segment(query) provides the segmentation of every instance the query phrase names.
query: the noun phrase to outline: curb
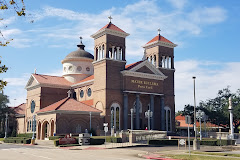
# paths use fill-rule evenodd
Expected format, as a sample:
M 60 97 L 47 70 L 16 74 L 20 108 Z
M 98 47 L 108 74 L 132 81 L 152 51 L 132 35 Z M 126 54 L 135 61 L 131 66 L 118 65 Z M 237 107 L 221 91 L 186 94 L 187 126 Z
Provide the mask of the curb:
M 149 153 L 145 154 L 138 154 L 138 157 L 148 159 L 164 160 L 181 160 L 179 159 L 175 159 L 163 157 L 163 154 L 156 154 L 152 153 Z

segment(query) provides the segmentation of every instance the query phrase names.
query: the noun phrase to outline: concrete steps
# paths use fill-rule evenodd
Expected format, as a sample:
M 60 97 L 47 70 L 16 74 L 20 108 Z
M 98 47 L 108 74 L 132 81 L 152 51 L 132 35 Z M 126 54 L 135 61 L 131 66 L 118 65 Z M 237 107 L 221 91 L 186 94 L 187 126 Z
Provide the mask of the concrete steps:
M 36 140 L 35 143 L 36 143 L 40 146 L 54 147 L 54 141 L 50 140 Z

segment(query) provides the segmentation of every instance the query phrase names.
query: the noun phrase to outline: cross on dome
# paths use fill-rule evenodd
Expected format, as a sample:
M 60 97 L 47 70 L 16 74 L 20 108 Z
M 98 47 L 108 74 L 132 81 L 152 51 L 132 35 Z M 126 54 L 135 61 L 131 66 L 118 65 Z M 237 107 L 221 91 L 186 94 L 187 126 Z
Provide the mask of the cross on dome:
M 82 39 L 83 39 L 80 35 L 79 39 L 80 37 L 80 43 L 82 43 Z
M 109 22 L 111 23 L 111 21 L 113 18 L 112 19 L 111 15 L 107 18 L 109 18 Z
M 160 31 L 161 31 L 159 27 L 158 29 L 158 33 L 160 36 Z

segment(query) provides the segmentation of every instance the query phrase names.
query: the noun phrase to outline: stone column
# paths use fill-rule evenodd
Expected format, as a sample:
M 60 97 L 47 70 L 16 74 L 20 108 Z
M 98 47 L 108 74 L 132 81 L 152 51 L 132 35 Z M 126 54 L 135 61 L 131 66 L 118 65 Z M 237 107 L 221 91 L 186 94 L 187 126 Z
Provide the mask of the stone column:
M 153 131 L 155 129 L 154 122 L 154 95 L 150 95 L 150 111 L 152 111 L 153 115 L 152 113 L 151 123 L 151 127 L 150 127 Z
M 164 102 L 164 98 L 165 97 L 161 96 L 161 130 L 164 131 L 165 129 L 165 113 L 164 106 L 165 106 Z
M 136 94 L 136 130 L 139 130 L 140 128 L 140 117 L 139 113 L 140 105 L 140 99 L 139 94 Z
M 115 55 L 114 50 L 115 46 L 112 46 L 112 54 L 111 58 L 114 59 L 115 59 Z
M 167 55 L 167 68 L 169 68 L 169 57 Z
M 119 51 L 120 47 L 115 47 L 117 48 L 117 52 L 116 59 L 120 60 L 118 59 L 120 59 L 119 55 Z
M 128 129 L 128 94 L 126 93 L 124 93 L 124 117 L 123 115 L 124 119 L 123 120 L 124 124 L 123 129 L 126 130 Z

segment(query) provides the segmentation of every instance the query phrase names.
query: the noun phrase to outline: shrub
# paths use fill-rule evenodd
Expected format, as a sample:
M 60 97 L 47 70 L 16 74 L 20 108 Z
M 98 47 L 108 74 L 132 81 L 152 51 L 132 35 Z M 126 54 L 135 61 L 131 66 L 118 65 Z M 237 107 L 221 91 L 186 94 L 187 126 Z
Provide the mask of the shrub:
M 170 139 L 172 140 L 164 139 L 161 139 L 157 140 L 149 140 L 148 143 L 150 145 L 178 145 L 178 140 L 176 139 Z
M 106 139 L 102 139 L 100 138 L 101 139 L 94 138 L 90 138 L 90 145 L 100 145 L 104 144 L 105 140 Z
M 64 136 L 51 136 L 50 135 L 49 140 L 56 140 L 60 138 L 64 138 Z
M 21 134 L 17 134 L 17 137 L 23 137 L 32 138 L 33 133 L 25 133 Z M 36 137 L 36 134 L 35 135 Z
M 214 146 L 216 146 L 217 142 L 217 140 L 202 140 L 201 142 L 200 140 L 200 145 Z
M 54 144 L 55 146 L 59 146 L 59 140 L 54 140 Z
M 66 144 L 64 145 L 60 145 L 57 147 L 65 147 L 78 146 L 82 146 L 79 144 Z
M 216 145 L 220 145 L 218 146 L 222 145 L 221 146 L 231 145 L 235 145 L 235 140 L 222 140 L 218 139 L 216 143 Z
M 3 142 L 8 143 L 19 143 L 30 144 L 31 143 L 31 139 L 30 138 L 26 138 L 14 137 L 10 137 L 3 140 L 5 141 Z
M 106 142 L 117 143 L 122 143 L 122 138 L 118 137 L 106 136 Z M 97 139 L 103 139 L 105 142 L 105 136 L 93 136 L 90 138 Z

